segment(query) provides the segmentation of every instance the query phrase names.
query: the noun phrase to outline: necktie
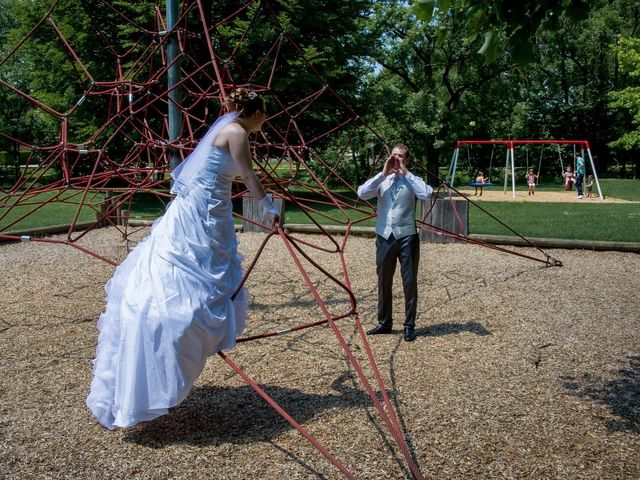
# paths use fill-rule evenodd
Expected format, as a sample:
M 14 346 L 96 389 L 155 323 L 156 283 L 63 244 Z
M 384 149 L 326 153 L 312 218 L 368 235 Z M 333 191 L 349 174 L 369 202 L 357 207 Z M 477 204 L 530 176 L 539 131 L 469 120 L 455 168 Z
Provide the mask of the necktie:
M 396 202 L 395 201 L 400 191 L 401 185 L 400 176 L 396 175 L 392 182 L 392 184 L 390 188 L 391 190 L 391 196 L 392 202 Z

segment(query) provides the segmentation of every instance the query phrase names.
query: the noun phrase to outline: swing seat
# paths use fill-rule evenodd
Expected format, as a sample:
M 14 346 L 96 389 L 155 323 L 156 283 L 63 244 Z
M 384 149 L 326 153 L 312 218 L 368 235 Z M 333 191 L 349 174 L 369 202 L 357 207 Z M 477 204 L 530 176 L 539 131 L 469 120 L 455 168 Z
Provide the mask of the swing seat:
M 473 187 L 490 187 L 495 185 L 491 182 L 484 183 L 480 182 L 468 182 L 467 185 Z

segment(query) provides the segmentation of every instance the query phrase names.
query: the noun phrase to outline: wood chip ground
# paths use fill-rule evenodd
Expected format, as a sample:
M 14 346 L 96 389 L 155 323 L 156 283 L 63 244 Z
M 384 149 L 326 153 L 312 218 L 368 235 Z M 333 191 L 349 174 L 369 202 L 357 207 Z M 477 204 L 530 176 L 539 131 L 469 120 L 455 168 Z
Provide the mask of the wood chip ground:
M 549 252 L 564 263 L 563 268 L 548 268 L 527 259 L 476 246 L 422 244 L 419 276 L 420 298 L 416 342 L 406 343 L 401 340 L 402 300 L 400 278 L 396 277 L 396 334 L 368 338 L 411 448 L 426 479 L 463 478 L 640 479 L 640 256 L 631 253 L 555 250 Z M 244 383 L 217 355 L 211 358 L 187 400 L 164 417 L 126 430 L 107 431 L 94 421 L 85 406 L 97 336 L 96 321 L 103 308 L 104 287 L 113 267 L 68 246 L 28 242 L 0 245 L 0 479 L 189 479 L 335 479 L 342 475 Z M 367 479 L 407 479 L 408 471 L 330 328 L 323 326 L 238 345 L 228 355 L 359 478 Z M 247 336 L 324 318 L 280 238 L 271 239 L 248 281 L 252 301 Z M 350 282 L 364 328 L 373 327 L 376 314 L 376 282 L 373 238 L 351 237 L 345 250 Z M 80 244 L 121 262 L 128 247 L 112 227 L 91 232 Z M 311 278 L 333 314 L 348 311 L 348 299 L 343 290 L 312 269 Z M 337 323 L 357 358 L 366 365 L 364 345 L 350 316 Z M 337 255 L 304 248 L 343 282 Z M 239 234 L 241 252 L 252 259 L 264 236 L 257 233 Z M 329 244 L 310 235 L 306 240 Z

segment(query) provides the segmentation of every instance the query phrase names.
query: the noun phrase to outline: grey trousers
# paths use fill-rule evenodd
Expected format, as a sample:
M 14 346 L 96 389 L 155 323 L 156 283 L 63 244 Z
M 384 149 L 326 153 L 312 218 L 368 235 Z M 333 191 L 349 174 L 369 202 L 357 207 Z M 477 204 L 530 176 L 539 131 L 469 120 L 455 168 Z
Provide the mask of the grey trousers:
M 397 240 L 392 234 L 387 240 L 378 234 L 376 241 L 376 269 L 378 277 L 378 323 L 387 326 L 392 326 L 393 281 L 397 263 L 399 260 L 405 301 L 405 315 L 404 326 L 414 328 L 416 316 L 418 295 L 417 282 L 420 243 L 418 234 L 410 235 Z

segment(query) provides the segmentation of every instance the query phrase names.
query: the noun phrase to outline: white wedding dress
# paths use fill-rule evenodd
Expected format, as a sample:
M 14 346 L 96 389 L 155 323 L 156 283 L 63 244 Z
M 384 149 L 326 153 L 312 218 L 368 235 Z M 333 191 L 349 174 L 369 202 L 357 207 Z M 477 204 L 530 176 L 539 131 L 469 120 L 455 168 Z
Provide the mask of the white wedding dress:
M 248 294 L 243 288 L 232 302 L 231 297 L 242 279 L 241 256 L 237 251 L 237 243 L 232 216 L 231 185 L 238 172 L 228 150 L 213 147 L 207 155 L 206 167 L 198 175 L 185 194 L 179 193 L 159 220 L 155 223 L 149 236 L 135 247 L 106 284 L 107 305 L 98 322 L 99 336 L 91 390 L 86 403 L 99 422 L 107 428 L 126 427 L 158 417 L 185 399 L 209 356 L 234 346 L 238 335 L 243 331 L 248 307 Z

